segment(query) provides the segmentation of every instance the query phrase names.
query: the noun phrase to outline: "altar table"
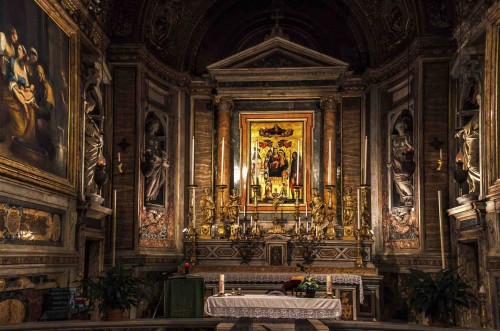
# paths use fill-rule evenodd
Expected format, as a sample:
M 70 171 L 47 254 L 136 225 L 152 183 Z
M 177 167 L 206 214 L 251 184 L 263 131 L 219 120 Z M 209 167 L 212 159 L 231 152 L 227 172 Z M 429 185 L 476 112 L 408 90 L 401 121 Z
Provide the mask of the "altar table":
M 306 298 L 287 296 L 265 295 L 247 294 L 242 296 L 232 295 L 219 297 L 218 295 L 212 296 L 207 299 L 205 305 L 205 313 L 212 316 L 223 317 L 247 317 L 252 318 L 313 319 L 340 318 L 341 314 L 341 303 L 339 299 L 317 298 Z

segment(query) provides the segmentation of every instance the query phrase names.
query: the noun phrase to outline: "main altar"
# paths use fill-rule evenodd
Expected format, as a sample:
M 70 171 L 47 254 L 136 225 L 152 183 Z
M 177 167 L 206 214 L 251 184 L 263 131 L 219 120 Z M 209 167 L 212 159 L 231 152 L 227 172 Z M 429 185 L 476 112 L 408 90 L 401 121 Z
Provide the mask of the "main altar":
M 216 86 L 209 101 L 215 106 L 211 118 L 202 101 L 194 98 L 192 105 L 193 119 L 189 144 L 188 224 L 184 230 L 184 253 L 186 261 L 192 265 L 191 272 L 204 277 L 208 295 L 217 294 L 220 275 L 225 275 L 226 289 L 239 289 L 246 293 L 261 294 L 283 289 L 283 284 L 296 276 L 310 275 L 320 284 L 318 296 L 326 294 L 327 285 L 332 284 L 332 295 L 341 300 L 343 320 L 377 320 L 380 316 L 380 275 L 372 260 L 376 243 L 371 227 L 371 194 L 367 176 L 368 158 L 366 131 L 362 109 L 363 86 L 351 76 L 346 63 L 292 42 L 276 32 L 265 41 L 207 67 Z

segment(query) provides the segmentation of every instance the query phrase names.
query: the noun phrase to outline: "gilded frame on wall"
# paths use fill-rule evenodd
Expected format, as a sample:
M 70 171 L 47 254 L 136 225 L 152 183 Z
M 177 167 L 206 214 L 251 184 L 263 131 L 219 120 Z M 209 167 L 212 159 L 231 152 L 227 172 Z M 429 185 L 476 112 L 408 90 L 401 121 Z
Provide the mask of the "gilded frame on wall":
M 259 210 L 264 211 L 273 211 L 273 201 L 280 200 L 280 210 L 293 211 L 296 196 L 293 187 L 297 182 L 297 172 L 298 174 L 298 184 L 302 186 L 302 191 L 299 197 L 300 209 L 305 210 L 304 191 L 309 197 L 312 158 L 311 160 L 313 117 L 313 112 L 301 112 L 293 113 L 275 112 L 268 114 L 244 113 L 240 114 L 241 146 L 241 182 L 242 204 L 249 205 L 253 204 L 254 195 L 252 189 L 252 185 L 258 184 L 260 189 L 258 194 Z
M 77 168 L 76 159 L 78 144 L 78 122 L 79 118 L 77 76 L 79 54 L 76 25 L 71 21 L 57 2 L 50 0 L 4 0 L 0 4 L 0 38 L 5 46 L 0 51 L 2 62 L 0 82 L 0 176 L 29 185 L 67 194 L 74 195 L 77 181 Z

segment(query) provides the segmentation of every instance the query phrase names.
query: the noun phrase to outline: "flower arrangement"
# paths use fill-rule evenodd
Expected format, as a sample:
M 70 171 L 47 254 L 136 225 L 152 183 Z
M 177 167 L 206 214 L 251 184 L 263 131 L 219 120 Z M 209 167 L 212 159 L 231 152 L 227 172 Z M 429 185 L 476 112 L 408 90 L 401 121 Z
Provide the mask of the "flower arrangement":
M 300 290 L 306 292 L 315 292 L 319 286 L 318 284 L 312 277 L 308 276 L 304 278 L 304 280 L 296 287 Z

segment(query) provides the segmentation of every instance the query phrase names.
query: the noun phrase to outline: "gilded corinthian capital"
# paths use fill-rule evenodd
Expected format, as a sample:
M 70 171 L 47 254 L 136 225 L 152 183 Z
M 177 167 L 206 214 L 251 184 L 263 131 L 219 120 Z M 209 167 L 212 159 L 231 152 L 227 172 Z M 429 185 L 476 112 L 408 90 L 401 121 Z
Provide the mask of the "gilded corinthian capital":
M 339 103 L 340 99 L 339 101 L 338 96 L 332 95 L 329 95 L 321 97 L 320 102 L 320 106 L 323 110 L 328 111 L 336 111 L 337 109 L 337 103 Z
M 216 96 L 215 99 L 215 103 L 218 107 L 220 111 L 225 112 L 231 112 L 234 107 L 234 102 L 232 97 L 222 97 Z

